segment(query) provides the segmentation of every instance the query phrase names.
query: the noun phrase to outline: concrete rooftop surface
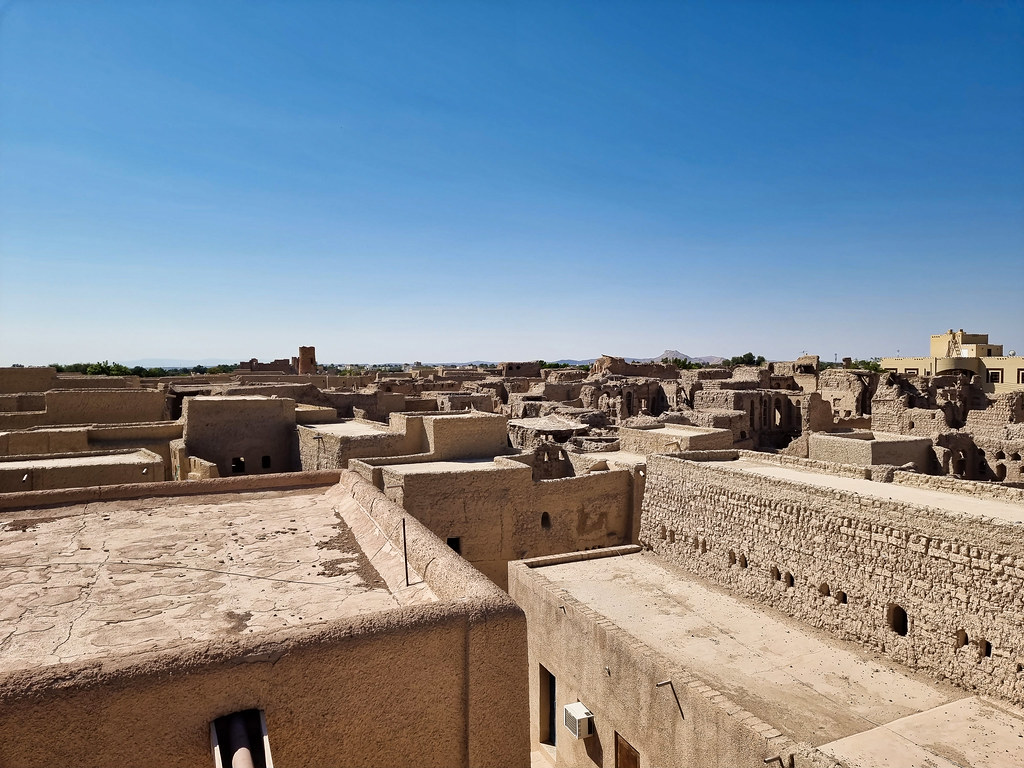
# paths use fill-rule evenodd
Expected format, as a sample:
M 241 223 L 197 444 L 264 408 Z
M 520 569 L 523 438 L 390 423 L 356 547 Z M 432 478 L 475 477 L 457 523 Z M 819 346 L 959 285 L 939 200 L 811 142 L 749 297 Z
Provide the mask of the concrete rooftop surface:
M 926 725 L 940 732 L 947 752 L 971 753 L 962 742 L 984 743 L 970 761 L 954 763 L 959 766 L 995 766 L 984 756 L 1007 750 L 1024 766 L 1024 712 L 1007 705 L 959 704 L 967 695 L 961 690 L 883 660 L 854 645 L 837 640 L 774 611 L 734 597 L 646 552 L 543 566 L 542 575 L 640 641 L 653 648 L 791 738 L 818 746 L 827 744 L 839 754 L 859 754 L 870 748 L 872 732 L 888 726 L 887 735 L 901 732 L 893 723 L 913 723 L 912 717 L 923 718 L 920 725 L 903 727 L 906 740 L 920 734 L 916 752 L 930 754 L 928 745 L 938 739 L 925 735 Z M 1000 713 L 998 719 L 976 717 L 974 732 L 937 727 L 943 708 L 953 704 Z M 856 766 L 946 766 L 941 762 L 873 762 L 869 758 Z
M 1016 523 L 1024 523 L 1024 505 L 985 498 L 976 498 L 966 495 L 910 486 L 906 486 L 827 474 L 793 467 L 760 462 L 754 459 L 744 458 L 722 463 L 722 467 L 767 477 L 788 480 L 832 490 L 840 490 L 858 494 L 862 496 L 926 506 L 946 511 L 985 516 Z
M 320 488 L 114 501 L 26 511 L 0 521 L 0 674 L 87 659 L 167 650 L 225 635 L 272 633 L 436 599 L 424 583 L 405 588 L 403 554 L 392 546 L 350 497 Z

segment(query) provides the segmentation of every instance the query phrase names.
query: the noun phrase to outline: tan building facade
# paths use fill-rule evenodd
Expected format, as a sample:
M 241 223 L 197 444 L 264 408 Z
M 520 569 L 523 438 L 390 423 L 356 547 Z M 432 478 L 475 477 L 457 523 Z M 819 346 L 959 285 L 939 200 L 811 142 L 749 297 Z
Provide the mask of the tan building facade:
M 973 374 L 980 378 L 981 383 L 995 385 L 998 391 L 1008 385 L 1014 388 L 1024 388 L 1024 357 L 1012 352 L 1008 355 L 1003 354 L 1003 345 L 991 344 L 987 334 L 971 334 L 951 329 L 945 333 L 931 336 L 930 357 L 892 357 L 882 358 L 880 365 L 888 371 L 908 376 L 930 376 L 961 372 Z

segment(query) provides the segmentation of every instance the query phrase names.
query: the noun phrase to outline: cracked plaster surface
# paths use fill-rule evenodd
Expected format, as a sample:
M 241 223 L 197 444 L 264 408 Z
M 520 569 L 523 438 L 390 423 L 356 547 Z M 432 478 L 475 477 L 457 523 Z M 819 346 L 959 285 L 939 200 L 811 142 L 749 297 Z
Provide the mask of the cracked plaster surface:
M 436 599 L 423 582 L 405 587 L 403 558 L 351 500 L 325 497 L 323 488 L 216 496 L 199 496 L 99 503 L 63 508 L 51 516 L 0 522 L 0 673 L 97 657 L 170 649 L 228 634 L 257 633 L 304 626 Z

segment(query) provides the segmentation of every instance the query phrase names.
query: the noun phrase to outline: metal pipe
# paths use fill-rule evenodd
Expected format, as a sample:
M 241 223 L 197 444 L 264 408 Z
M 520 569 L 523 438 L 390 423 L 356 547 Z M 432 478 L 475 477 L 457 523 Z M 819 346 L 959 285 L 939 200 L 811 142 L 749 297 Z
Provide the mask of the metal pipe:
M 406 587 L 410 586 L 409 577 L 406 530 L 406 520 L 403 516 L 402 521 L 403 551 L 403 555 L 405 568 L 405 577 Z
M 686 719 L 680 702 L 671 679 L 660 682 L 656 683 L 656 687 L 659 688 L 668 685 L 673 693 L 681 718 Z

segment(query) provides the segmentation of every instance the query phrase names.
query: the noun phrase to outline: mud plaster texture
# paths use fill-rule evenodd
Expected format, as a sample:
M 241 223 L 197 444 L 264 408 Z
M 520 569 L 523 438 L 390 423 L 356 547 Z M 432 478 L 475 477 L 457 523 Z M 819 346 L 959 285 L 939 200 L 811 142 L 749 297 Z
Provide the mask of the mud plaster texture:
M 847 475 L 819 473 L 816 462 L 771 462 L 741 451 L 736 461 L 694 461 L 672 456 L 650 456 L 641 523 L 641 542 L 666 558 L 745 597 L 772 606 L 839 637 L 860 642 L 912 668 L 924 670 L 966 688 L 1021 704 L 1024 700 L 1024 624 L 1024 507 L 1017 499 L 1017 489 L 1003 489 L 1003 499 L 975 498 L 912 485 L 877 483 L 857 478 L 852 466 Z M 907 612 L 905 628 L 895 608 Z
M 411 586 L 406 587 L 399 511 L 374 489 L 346 474 L 339 486 L 210 497 L 165 498 L 54 507 L 11 514 L 0 536 L 6 567 L 1 578 L 7 635 L 0 670 L 0 766 L 138 764 L 140 734 L 148 751 L 167 765 L 201 765 L 210 762 L 209 721 L 248 707 L 265 711 L 273 759 L 281 765 L 524 765 L 529 761 L 526 730 L 525 627 L 521 610 L 414 520 L 406 520 Z

